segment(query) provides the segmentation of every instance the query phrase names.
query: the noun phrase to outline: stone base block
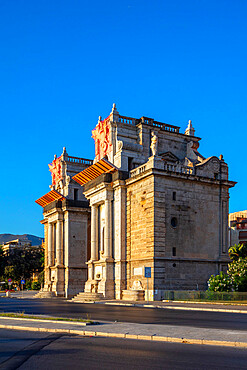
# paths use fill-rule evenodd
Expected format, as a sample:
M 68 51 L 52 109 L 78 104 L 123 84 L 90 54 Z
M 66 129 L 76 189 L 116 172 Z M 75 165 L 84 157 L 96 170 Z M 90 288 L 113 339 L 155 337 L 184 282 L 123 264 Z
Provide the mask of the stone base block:
M 131 290 L 123 290 L 122 293 L 122 300 L 131 301 L 144 301 L 145 299 L 145 291 L 143 290 L 133 290 L 129 289 Z
M 100 280 L 98 286 L 98 293 L 102 293 L 106 299 L 113 299 L 115 298 L 114 285 L 114 281 L 112 280 Z
M 84 292 L 89 293 L 99 293 L 103 295 L 106 299 L 114 299 L 114 282 L 111 280 L 89 280 L 85 283 L 85 287 Z

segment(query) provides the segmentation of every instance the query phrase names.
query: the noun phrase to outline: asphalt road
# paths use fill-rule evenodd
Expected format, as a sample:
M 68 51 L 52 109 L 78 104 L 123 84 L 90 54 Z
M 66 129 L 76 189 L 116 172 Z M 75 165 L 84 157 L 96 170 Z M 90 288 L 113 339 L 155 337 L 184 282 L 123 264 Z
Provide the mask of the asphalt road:
M 192 311 L 169 309 L 159 309 L 132 307 L 128 307 L 98 304 L 89 304 L 71 303 L 64 300 L 54 300 L 14 299 L 0 298 L 0 312 L 23 312 L 27 314 L 38 314 L 49 315 L 59 317 L 82 318 L 89 318 L 93 320 L 143 323 L 147 323 L 167 325 L 179 325 L 203 328 L 209 328 L 247 331 L 247 314 L 226 313 L 198 311 Z
M 1 330 L 0 337 L 0 369 L 10 370 L 14 369 L 27 370 L 60 369 L 64 370 L 71 369 L 166 369 L 181 369 L 185 370 L 202 369 L 212 370 L 217 369 L 246 369 L 247 353 L 246 349 L 231 348 L 182 344 L 164 343 L 122 339 L 117 339 L 98 337 L 67 336 L 59 334 L 54 334 L 50 335 L 42 333 L 34 333 L 10 330 Z

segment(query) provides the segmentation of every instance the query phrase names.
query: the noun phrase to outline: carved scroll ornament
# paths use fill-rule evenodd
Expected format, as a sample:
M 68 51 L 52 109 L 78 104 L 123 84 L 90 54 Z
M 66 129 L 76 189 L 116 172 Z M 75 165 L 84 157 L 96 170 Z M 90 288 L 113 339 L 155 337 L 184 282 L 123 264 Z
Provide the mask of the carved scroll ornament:
M 61 160 L 61 156 L 57 158 L 57 157 L 55 154 L 54 159 L 51 164 L 48 164 L 50 172 L 51 172 L 52 178 L 52 185 L 55 186 L 59 180 L 60 181 L 62 178 L 62 171 Z
M 109 152 L 111 151 L 112 145 L 110 137 L 110 122 L 108 118 L 102 121 L 99 118 L 99 121 L 96 127 L 92 132 L 92 137 L 94 138 L 95 142 L 95 152 L 96 160 L 98 161 L 106 156 L 108 156 Z

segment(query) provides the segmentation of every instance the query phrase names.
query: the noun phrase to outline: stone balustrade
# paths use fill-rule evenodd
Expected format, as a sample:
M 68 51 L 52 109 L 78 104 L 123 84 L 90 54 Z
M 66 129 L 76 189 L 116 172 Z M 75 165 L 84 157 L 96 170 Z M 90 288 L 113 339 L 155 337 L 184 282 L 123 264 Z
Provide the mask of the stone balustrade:
M 146 164 L 143 165 L 138 167 L 137 168 L 130 171 L 130 176 L 131 178 L 136 176 L 146 171 Z
M 119 122 L 122 123 L 128 124 L 131 125 L 135 125 L 136 123 L 136 119 L 134 118 L 123 116 L 119 116 Z
M 172 172 L 180 174 L 195 175 L 195 169 L 191 167 L 187 166 L 183 166 L 178 164 L 170 164 L 164 163 L 164 167 L 162 169 L 167 172 Z M 152 167 L 149 166 L 147 162 L 146 164 L 140 166 L 130 171 L 130 177 L 132 178 L 136 176 L 141 174 Z
M 93 164 L 93 160 L 86 159 L 77 157 L 68 156 L 67 159 L 68 162 L 76 163 L 81 164 L 89 165 L 89 166 Z
M 174 172 L 183 174 L 194 175 L 195 173 L 195 169 L 193 167 L 178 165 L 169 164 L 165 163 L 164 166 L 164 170 L 168 172 Z
M 141 122 L 155 128 L 159 128 L 166 131 L 177 133 L 179 133 L 180 128 L 177 126 L 170 125 L 168 124 L 155 121 L 151 118 L 143 117 L 139 119 L 134 118 L 125 116 L 119 116 L 118 121 L 118 122 L 130 125 L 136 125 L 140 123 Z

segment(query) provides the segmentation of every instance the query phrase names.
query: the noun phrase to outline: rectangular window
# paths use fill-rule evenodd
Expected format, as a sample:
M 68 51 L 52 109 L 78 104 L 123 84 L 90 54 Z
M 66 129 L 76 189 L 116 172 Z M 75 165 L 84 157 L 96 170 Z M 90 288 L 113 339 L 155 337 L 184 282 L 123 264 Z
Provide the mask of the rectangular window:
M 129 157 L 128 158 L 128 171 L 131 171 L 133 168 L 133 158 Z
M 247 231 L 240 231 L 239 234 L 239 240 L 242 240 L 247 239 Z
M 78 189 L 74 189 L 74 200 L 78 200 Z
M 176 256 L 176 247 L 173 247 L 172 250 L 172 255 L 175 256 Z
M 175 202 L 176 198 L 176 192 L 174 190 L 173 195 L 173 199 Z

